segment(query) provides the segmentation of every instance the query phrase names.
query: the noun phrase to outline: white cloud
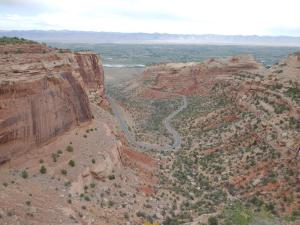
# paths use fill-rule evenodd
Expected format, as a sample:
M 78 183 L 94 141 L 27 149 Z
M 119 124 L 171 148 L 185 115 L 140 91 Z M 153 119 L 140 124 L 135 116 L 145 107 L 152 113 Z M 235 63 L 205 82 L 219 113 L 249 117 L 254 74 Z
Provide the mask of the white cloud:
M 242 34 L 247 35 L 251 34 L 268 35 L 276 34 L 289 35 L 289 31 L 293 31 L 293 35 L 299 30 L 300 24 L 300 14 L 298 11 L 300 7 L 300 1 L 296 0 L 251 0 L 246 1 L 238 0 L 162 0 L 66 0 L 46 0 L 42 1 L 32 0 L 26 0 L 22 1 L 14 0 L 6 0 L 0 3 L 0 29 L 59 29 L 82 30 L 109 31 L 134 32 L 157 32 L 180 33 L 188 33 L 201 34 L 205 33 L 228 34 Z M 10 10 L 1 9 L 1 4 Z M 31 13 L 32 6 L 36 6 L 34 11 Z M 24 14 L 26 9 L 30 13 Z

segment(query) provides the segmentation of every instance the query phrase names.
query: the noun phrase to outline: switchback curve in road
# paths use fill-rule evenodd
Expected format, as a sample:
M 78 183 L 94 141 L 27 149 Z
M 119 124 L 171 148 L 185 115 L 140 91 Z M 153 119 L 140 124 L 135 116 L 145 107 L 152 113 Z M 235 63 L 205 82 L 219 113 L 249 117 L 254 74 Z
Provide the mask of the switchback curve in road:
M 129 130 L 127 124 L 124 119 L 123 119 L 118 105 L 114 99 L 110 97 L 108 97 L 109 100 L 111 104 L 112 110 L 118 121 L 121 129 L 122 129 L 127 140 L 133 146 L 148 150 L 155 150 L 166 151 L 174 149 L 172 150 L 177 150 L 181 147 L 182 139 L 179 133 L 173 128 L 171 124 L 171 120 L 178 114 L 188 106 L 188 104 L 186 96 L 182 96 L 182 102 L 183 102 L 181 106 L 166 117 L 162 122 L 164 125 L 167 131 L 172 135 L 173 143 L 172 145 L 162 146 L 155 144 L 154 144 L 143 142 L 136 141 L 135 135 L 130 131 Z

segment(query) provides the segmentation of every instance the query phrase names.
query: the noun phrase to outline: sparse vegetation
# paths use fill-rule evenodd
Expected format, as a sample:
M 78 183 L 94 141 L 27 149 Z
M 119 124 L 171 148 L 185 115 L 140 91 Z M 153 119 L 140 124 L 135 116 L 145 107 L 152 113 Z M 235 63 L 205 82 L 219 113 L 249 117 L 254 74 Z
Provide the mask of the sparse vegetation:
M 218 221 L 216 217 L 209 217 L 208 221 L 208 225 L 218 225 Z
M 43 164 L 40 169 L 40 173 L 42 174 L 46 174 L 47 170 L 45 166 Z
M 21 173 L 21 177 L 24 179 L 27 179 L 28 177 L 28 172 L 25 170 L 24 169 Z
M 67 170 L 66 169 L 62 169 L 61 172 L 62 175 L 67 175 Z
M 68 166 L 74 167 L 75 165 L 75 161 L 74 160 L 70 160 L 68 164 L 70 165 Z
M 66 151 L 71 152 L 75 151 L 74 150 L 73 146 L 69 145 L 66 147 Z
M 108 176 L 109 180 L 114 180 L 115 179 L 115 175 L 111 174 L 113 175 L 110 175 Z

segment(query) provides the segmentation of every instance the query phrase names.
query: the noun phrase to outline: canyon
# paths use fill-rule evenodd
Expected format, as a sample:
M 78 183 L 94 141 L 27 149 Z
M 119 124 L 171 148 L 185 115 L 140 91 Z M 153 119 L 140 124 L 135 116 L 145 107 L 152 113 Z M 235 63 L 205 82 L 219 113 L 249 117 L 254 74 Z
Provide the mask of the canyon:
M 198 62 L 157 64 L 147 67 L 141 75 L 117 85 L 112 85 L 114 97 L 123 109 L 123 117 L 138 141 L 164 146 L 173 143 L 173 139 L 164 125 L 164 119 L 181 106 L 181 96 L 186 96 L 188 107 L 172 119 L 172 125 L 178 132 L 182 140 L 180 150 L 169 154 L 157 153 L 161 157 L 165 155 L 160 165 L 161 188 L 171 195 L 166 211 L 168 216 L 164 224 L 206 224 L 211 216 L 222 224 L 298 224 L 298 220 L 294 222 L 277 218 L 298 218 L 300 204 L 299 199 L 299 126 L 300 107 L 299 102 L 299 80 L 300 66 L 299 53 L 294 53 L 271 67 L 266 67 L 247 54 Z M 243 215 L 252 219 L 242 222 Z M 269 213 L 270 217 L 264 218 L 263 213 Z
M 72 52 L 66 49 L 54 49 L 38 43 L 17 39 L 12 43 L 0 43 L 0 225 L 27 224 L 33 225 L 52 224 L 73 225 L 162 224 L 166 225 L 189 224 L 246 224 L 271 224 L 298 225 L 300 220 L 299 158 L 300 118 L 300 55 L 296 52 L 271 67 L 265 66 L 249 55 L 240 55 L 223 58 L 212 58 L 201 62 L 165 63 L 151 65 L 131 76 L 105 74 L 100 57 L 91 51 Z

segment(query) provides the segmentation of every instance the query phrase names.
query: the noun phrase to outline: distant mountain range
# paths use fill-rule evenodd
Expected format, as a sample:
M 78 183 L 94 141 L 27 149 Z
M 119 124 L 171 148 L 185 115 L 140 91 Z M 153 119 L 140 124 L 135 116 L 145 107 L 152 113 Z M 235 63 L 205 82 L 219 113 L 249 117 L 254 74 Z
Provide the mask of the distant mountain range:
M 47 31 L 37 30 L 16 30 L 8 31 L 0 30 L 0 36 L 16 37 L 20 37 L 41 42 L 45 42 L 49 43 L 53 42 L 74 43 L 122 43 L 167 44 L 206 44 L 229 45 L 231 44 L 236 45 L 256 45 L 279 46 L 300 46 L 300 37 L 282 36 L 259 36 L 253 35 L 249 36 L 235 35 L 217 35 L 211 34 L 203 35 L 181 34 L 151 33 L 130 33 L 108 32 L 97 32 L 75 31 L 62 30 L 62 31 L 51 30 Z

